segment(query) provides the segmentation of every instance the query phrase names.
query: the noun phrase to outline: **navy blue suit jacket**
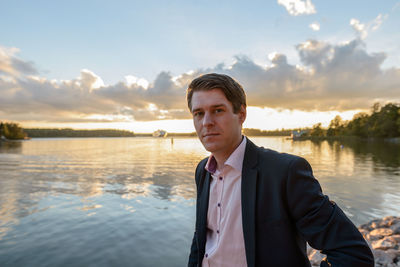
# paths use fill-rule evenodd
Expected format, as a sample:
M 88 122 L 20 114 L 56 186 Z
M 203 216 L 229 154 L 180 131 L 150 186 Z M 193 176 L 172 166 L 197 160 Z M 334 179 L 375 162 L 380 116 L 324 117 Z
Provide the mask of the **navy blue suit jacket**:
M 326 259 L 322 262 L 320 266 L 374 266 L 374 260 L 371 251 L 359 231 L 336 204 L 323 194 L 320 185 L 314 177 L 309 163 L 303 158 L 258 147 L 249 140 L 247 140 L 242 172 L 241 191 L 243 230 L 247 263 L 249 267 L 262 266 L 310 266 L 306 251 L 306 242 L 326 255 Z M 190 253 L 188 266 L 200 266 L 205 252 L 207 218 L 209 195 L 209 188 L 211 176 L 204 168 L 207 161 L 207 157 L 198 164 L 196 171 L 197 200 L 196 209 L 196 222 L 194 235 Z

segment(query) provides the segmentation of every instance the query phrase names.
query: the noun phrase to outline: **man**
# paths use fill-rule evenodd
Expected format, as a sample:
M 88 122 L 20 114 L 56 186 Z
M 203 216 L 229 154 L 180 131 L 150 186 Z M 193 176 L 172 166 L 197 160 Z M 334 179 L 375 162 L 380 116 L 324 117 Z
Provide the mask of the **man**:
M 303 158 L 258 147 L 241 134 L 242 125 L 246 118 L 246 97 L 242 86 L 227 75 L 211 73 L 199 77 L 192 81 L 187 90 L 187 99 L 197 134 L 205 149 L 211 152 L 211 156 L 203 160 L 198 164 L 195 177 L 197 189 L 196 224 L 189 260 L 189 266 L 310 266 L 306 252 L 306 241 L 313 247 L 326 254 L 327 258 L 321 262 L 321 266 L 374 266 L 373 256 L 367 244 L 357 229 L 336 204 L 323 195 L 319 184 L 313 176 L 310 165 Z

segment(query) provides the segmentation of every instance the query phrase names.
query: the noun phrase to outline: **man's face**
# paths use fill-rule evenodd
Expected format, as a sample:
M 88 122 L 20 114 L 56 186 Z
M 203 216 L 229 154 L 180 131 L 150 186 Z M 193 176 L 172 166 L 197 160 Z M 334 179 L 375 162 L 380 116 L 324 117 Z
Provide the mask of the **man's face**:
M 246 117 L 246 110 L 243 105 L 240 110 L 236 115 L 233 111 L 232 103 L 228 101 L 223 92 L 219 88 L 207 91 L 197 91 L 192 94 L 192 111 L 194 125 L 199 138 L 206 150 L 216 155 L 217 154 L 228 156 L 232 153 L 241 140 L 241 133 L 242 125 Z

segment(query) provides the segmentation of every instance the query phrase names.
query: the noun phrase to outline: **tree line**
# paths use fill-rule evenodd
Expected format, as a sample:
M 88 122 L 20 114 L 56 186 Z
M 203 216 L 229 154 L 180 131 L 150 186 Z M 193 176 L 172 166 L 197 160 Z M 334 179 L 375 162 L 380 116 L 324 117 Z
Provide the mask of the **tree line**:
M 56 129 L 46 129 L 34 128 L 32 129 L 23 129 L 29 137 L 134 137 L 135 135 L 133 132 L 124 130 L 105 129 L 91 130 L 75 130 L 70 128 Z
M 354 115 L 353 119 L 349 121 L 343 121 L 339 115 L 334 118 L 327 129 L 323 129 L 320 123 L 316 124 L 306 135 L 313 137 L 324 137 L 347 136 L 355 136 L 365 138 L 373 137 L 388 138 L 400 137 L 400 103 L 389 103 L 383 106 L 378 103 L 376 103 L 372 106 L 370 114 L 363 112 Z
M 273 130 L 263 130 L 251 128 L 244 128 L 243 130 L 243 134 L 247 136 L 290 136 L 293 130 L 289 129 Z
M 7 122 L 0 122 L 0 140 L 4 138 L 7 139 L 14 140 L 23 139 L 27 136 L 25 132 L 23 130 L 17 123 Z

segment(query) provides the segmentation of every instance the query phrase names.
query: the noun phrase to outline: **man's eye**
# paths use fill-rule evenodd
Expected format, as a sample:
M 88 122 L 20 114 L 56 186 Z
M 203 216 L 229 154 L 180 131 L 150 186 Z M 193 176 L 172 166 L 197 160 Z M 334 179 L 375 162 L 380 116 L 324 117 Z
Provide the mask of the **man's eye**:
M 217 109 L 216 108 L 215 113 L 220 113 L 224 111 L 223 109 Z
M 195 117 L 198 117 L 203 115 L 203 112 L 196 112 L 192 115 Z

